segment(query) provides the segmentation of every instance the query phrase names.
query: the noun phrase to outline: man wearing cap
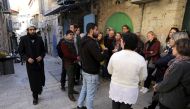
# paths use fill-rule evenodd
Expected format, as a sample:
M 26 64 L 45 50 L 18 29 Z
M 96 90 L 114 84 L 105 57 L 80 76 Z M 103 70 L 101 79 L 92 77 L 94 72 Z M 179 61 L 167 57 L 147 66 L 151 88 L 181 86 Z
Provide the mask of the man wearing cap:
M 36 28 L 34 25 L 30 25 L 27 29 L 27 35 L 21 37 L 20 39 L 19 48 L 19 52 L 20 56 L 25 58 L 26 60 L 26 64 L 27 72 L 29 80 L 30 86 L 33 96 L 33 103 L 34 105 L 38 104 L 38 95 L 42 93 L 42 88 L 45 84 L 45 83 L 44 64 L 43 59 L 45 56 L 45 49 L 44 44 L 42 38 L 37 35 L 36 32 Z

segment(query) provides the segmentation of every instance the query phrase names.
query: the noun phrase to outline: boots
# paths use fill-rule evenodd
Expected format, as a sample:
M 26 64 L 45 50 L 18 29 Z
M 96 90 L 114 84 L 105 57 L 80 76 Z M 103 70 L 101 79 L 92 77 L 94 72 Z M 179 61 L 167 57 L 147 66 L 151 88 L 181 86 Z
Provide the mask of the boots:
M 33 105 L 37 105 L 38 103 L 38 94 L 33 93 Z

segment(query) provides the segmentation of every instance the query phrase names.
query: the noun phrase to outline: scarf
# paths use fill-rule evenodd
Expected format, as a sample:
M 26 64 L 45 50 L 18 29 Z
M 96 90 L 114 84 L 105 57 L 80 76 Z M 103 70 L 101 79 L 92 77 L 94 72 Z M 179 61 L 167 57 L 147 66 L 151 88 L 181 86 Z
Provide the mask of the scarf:
M 170 73 L 173 68 L 174 68 L 176 64 L 183 61 L 187 61 L 190 60 L 190 57 L 186 56 L 180 56 L 178 57 L 177 57 L 171 60 L 168 64 L 168 66 L 169 66 L 164 75 L 164 78 L 168 78 L 167 77 Z

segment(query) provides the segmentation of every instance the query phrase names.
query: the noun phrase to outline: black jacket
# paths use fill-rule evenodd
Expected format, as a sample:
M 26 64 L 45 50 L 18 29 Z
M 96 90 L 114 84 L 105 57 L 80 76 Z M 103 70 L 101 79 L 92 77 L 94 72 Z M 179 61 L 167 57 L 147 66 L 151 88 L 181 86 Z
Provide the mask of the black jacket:
M 92 38 L 88 36 L 86 36 L 82 38 L 81 41 L 80 56 L 81 58 L 82 68 L 86 73 L 93 74 L 98 74 L 99 72 L 100 66 L 100 62 L 104 60 L 104 55 L 102 54 L 101 53 L 99 46 L 97 41 Z
M 26 36 L 22 36 L 20 39 L 19 48 L 19 53 L 21 56 L 27 58 L 25 59 L 31 58 L 35 60 L 36 62 L 36 59 L 38 56 L 45 57 L 45 50 L 44 43 L 42 39 L 42 37 L 36 35 L 35 37 L 31 37 L 28 35 L 24 35 Z M 31 42 L 34 41 L 34 43 Z
M 188 103 L 189 105 L 190 93 L 190 61 L 183 61 L 176 64 L 175 65 L 173 69 L 172 68 L 170 74 L 168 74 L 167 78 L 163 78 L 165 79 L 158 85 L 158 92 L 160 93 L 159 98 L 159 102 L 165 106 L 171 109 L 185 109 Z
M 26 65 L 29 81 L 31 89 L 33 93 L 37 93 L 41 92 L 42 89 L 41 89 L 45 84 L 45 79 L 44 64 L 43 59 L 39 62 L 38 63 L 36 59 L 39 55 L 40 56 L 43 58 L 45 57 L 45 49 L 44 44 L 42 38 L 42 37 L 35 35 L 37 36 L 32 37 L 28 35 L 27 35 L 20 38 L 19 49 L 19 53 L 21 57 L 25 57 L 26 59 Z M 28 58 L 32 58 L 34 61 L 35 62 L 31 64 L 27 62 Z

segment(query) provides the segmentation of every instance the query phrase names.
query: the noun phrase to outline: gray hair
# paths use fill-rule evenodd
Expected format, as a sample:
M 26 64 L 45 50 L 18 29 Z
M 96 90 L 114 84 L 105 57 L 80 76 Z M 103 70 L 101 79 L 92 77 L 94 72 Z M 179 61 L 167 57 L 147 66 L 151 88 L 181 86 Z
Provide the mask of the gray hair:
M 180 39 L 189 39 L 189 37 L 187 33 L 188 32 L 177 32 L 175 33 L 170 37 L 175 41 L 175 42 Z

